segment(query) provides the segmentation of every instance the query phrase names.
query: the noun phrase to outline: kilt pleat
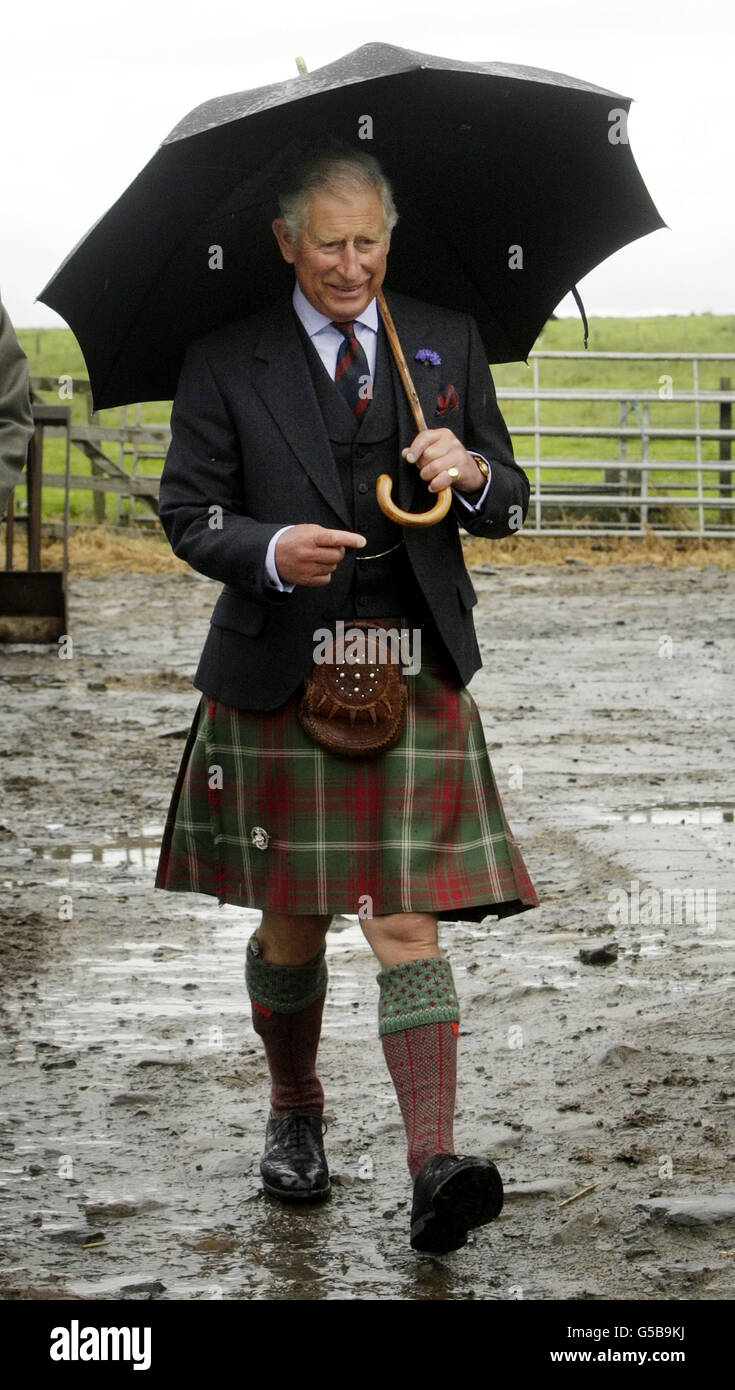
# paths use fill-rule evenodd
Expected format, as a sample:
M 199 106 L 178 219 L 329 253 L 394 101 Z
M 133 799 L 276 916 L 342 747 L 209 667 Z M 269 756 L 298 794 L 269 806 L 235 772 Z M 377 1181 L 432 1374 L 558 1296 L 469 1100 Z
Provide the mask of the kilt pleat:
M 300 691 L 275 711 L 252 714 L 202 695 L 191 726 L 168 813 L 155 884 L 167 891 L 192 891 L 218 897 L 219 901 L 290 914 L 350 913 L 365 916 L 414 911 L 432 912 L 444 920 L 480 920 L 487 915 L 505 916 L 538 906 L 538 898 L 506 818 L 487 750 L 479 711 L 469 691 L 447 681 L 438 662 L 429 656 L 408 680 L 409 693 L 406 725 L 396 745 L 376 758 L 349 759 L 332 754 L 315 744 L 302 729 L 296 715 Z

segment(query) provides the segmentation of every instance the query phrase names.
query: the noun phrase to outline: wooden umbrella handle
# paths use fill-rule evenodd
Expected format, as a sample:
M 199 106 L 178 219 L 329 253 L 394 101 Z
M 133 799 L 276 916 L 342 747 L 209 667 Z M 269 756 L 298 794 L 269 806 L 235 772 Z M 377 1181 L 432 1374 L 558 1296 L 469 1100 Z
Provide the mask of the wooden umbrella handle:
M 418 431 L 424 431 L 427 427 L 421 404 L 409 370 L 391 314 L 386 302 L 382 288 L 377 292 L 377 301 L 379 310 L 396 364 L 408 399 Z
M 377 480 L 376 493 L 379 507 L 391 520 L 406 527 L 421 528 L 433 525 L 442 520 L 449 510 L 452 500 L 451 488 L 442 489 L 438 494 L 434 507 L 423 513 L 408 513 L 392 502 L 392 479 L 386 474 L 381 474 Z M 417 429 L 421 431 L 427 428 L 420 401 L 401 346 L 393 320 L 381 289 L 377 295 L 378 307 L 395 361 L 409 402 Z
M 392 478 L 384 473 L 378 476 L 376 484 L 376 494 L 378 503 L 384 514 L 399 525 L 412 528 L 422 528 L 436 524 L 444 518 L 449 510 L 452 501 L 451 488 L 444 488 L 437 495 L 437 500 L 431 509 L 423 513 L 407 512 L 392 501 Z

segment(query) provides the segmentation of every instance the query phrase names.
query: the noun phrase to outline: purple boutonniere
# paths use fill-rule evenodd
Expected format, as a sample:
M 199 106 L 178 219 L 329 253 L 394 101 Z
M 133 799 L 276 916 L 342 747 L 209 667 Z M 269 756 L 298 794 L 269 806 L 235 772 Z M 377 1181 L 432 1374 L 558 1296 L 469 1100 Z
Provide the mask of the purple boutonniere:
M 436 415 L 440 417 L 459 412 L 459 404 L 456 389 L 452 384 L 448 384 L 439 393 L 437 397 L 437 404 Z
M 441 365 L 441 356 L 435 351 L 428 348 L 420 348 L 415 355 L 415 360 L 429 366 L 437 366 Z

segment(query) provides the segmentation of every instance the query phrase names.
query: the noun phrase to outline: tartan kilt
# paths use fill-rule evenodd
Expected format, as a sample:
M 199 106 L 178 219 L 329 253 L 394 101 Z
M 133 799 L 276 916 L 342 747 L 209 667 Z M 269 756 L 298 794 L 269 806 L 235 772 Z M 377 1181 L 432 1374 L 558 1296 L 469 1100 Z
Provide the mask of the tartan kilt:
M 158 889 L 204 893 L 224 902 L 292 915 L 348 913 L 365 916 L 414 911 L 432 912 L 442 919 L 479 921 L 491 914 L 502 918 L 539 905 L 537 895 L 506 819 L 487 750 L 479 710 L 467 689 L 449 681 L 434 650 L 424 646 L 420 671 L 408 677 L 407 723 L 395 745 L 375 758 L 347 758 L 329 752 L 313 742 L 297 722 L 301 688 L 274 712 L 247 712 L 202 695 L 192 723 L 168 813 L 155 883 Z

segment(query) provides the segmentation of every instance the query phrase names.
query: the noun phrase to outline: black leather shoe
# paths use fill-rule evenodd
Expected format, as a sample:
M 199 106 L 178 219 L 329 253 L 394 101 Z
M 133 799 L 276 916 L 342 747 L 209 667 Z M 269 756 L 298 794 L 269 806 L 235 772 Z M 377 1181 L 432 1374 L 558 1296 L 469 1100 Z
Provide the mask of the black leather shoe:
M 431 1157 L 423 1166 L 415 1179 L 410 1234 L 411 1246 L 416 1250 L 433 1253 L 446 1253 L 460 1248 L 466 1244 L 468 1230 L 488 1223 L 498 1216 L 503 1204 L 503 1187 L 497 1168 L 491 1160 L 485 1158 L 438 1154 Z
M 260 1167 L 265 1192 L 287 1203 L 312 1203 L 324 1201 L 330 1194 L 330 1179 L 323 1145 L 321 1116 L 293 1113 L 280 1116 L 271 1116 L 267 1124 L 265 1148 Z

